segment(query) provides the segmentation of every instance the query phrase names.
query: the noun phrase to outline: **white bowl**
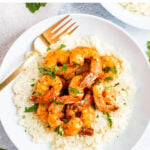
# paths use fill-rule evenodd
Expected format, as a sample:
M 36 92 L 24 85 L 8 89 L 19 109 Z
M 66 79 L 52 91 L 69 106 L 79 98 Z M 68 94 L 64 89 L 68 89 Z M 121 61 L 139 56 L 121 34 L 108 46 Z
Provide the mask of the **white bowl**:
M 138 28 L 150 30 L 150 17 L 139 15 L 137 15 L 127 10 L 121 6 L 117 3 L 101 3 L 106 10 L 108 11 L 114 16 L 124 22 L 135 27 L 139 27 Z
M 88 15 L 80 14 L 75 14 L 70 16 L 79 24 L 79 29 L 75 32 L 85 35 L 89 34 L 90 35 L 97 35 L 101 39 L 102 39 L 114 47 L 118 49 L 118 51 L 130 62 L 133 71 L 133 75 L 137 83 L 137 93 L 134 100 L 135 104 L 132 115 L 127 128 L 121 135 L 118 139 L 108 145 L 106 149 L 125 150 L 130 149 L 135 146 L 135 145 L 142 135 L 147 127 L 150 115 L 149 88 L 150 90 L 150 71 L 148 63 L 144 55 L 135 41 L 131 38 L 129 34 L 122 29 L 116 25 L 104 19 L 97 17 Z M 19 117 L 16 114 L 16 108 L 13 103 L 12 96 L 13 96 L 12 89 L 13 82 L 7 86 L 4 90 L 0 92 L 0 115 L 2 124 L 5 130 L 9 137 L 19 150 L 28 150 L 26 149 L 35 150 L 33 149 L 39 150 L 46 150 L 50 147 L 46 144 L 37 144 L 33 143 L 30 136 L 26 133 L 24 128 L 19 125 L 18 124 Z M 1 79 L 6 76 L 23 61 L 24 54 L 31 50 L 31 45 L 34 39 L 47 28 L 53 24 L 58 20 L 65 16 L 63 15 L 59 16 L 47 19 L 35 25 L 29 29 L 19 37 L 9 50 L 5 57 L 0 69 L 0 77 Z

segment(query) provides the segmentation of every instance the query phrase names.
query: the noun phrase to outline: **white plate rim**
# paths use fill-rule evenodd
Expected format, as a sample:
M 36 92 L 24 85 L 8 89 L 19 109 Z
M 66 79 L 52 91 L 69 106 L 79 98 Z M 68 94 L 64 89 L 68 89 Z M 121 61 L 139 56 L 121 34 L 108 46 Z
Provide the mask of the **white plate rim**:
M 131 12 L 122 7 L 117 3 L 113 2 L 114 3 L 109 4 L 111 3 L 101 3 L 104 8 L 110 13 L 117 18 L 123 22 L 137 28 L 145 29 L 146 30 L 150 30 L 150 17 L 139 15 L 134 14 Z
M 108 20 L 101 17 L 88 14 L 81 13 L 83 14 L 77 13 L 69 13 L 70 16 L 83 16 L 87 17 L 91 18 L 90 17 L 101 20 L 109 24 L 114 27 L 119 29 L 122 32 L 127 35 L 130 40 L 132 40 L 132 41 L 139 49 L 141 54 L 143 55 L 147 65 L 148 65 L 148 66 L 150 70 L 150 66 L 147 58 L 145 53 L 141 50 L 141 47 L 133 37 L 126 31 L 121 27 L 118 25 Z M 45 19 L 33 25 L 20 35 L 16 40 L 11 46 L 7 52 L 1 64 L 0 69 L 0 73 L 1 71 L 1 70 L 5 61 L 5 60 L 10 52 L 13 48 L 19 40 L 23 38 L 26 33 L 31 32 L 29 31 L 33 29 L 31 28 L 34 28 L 40 24 L 48 20 L 54 19 L 61 18 L 69 14 L 63 14 L 61 15 L 56 15 L 52 17 Z M 0 120 L 3 128 L 9 138 L 14 145 L 19 149 L 19 147 L 16 141 L 15 141 L 9 136 L 9 132 L 7 132 L 7 130 L 4 125 L 3 122 L 3 120 L 0 113 Z M 137 141 L 132 148 L 135 148 L 136 146 L 143 137 L 148 128 L 148 124 L 147 124 L 144 130 L 144 131 L 141 136 Z M 149 117 L 149 121 L 150 123 L 150 119 Z

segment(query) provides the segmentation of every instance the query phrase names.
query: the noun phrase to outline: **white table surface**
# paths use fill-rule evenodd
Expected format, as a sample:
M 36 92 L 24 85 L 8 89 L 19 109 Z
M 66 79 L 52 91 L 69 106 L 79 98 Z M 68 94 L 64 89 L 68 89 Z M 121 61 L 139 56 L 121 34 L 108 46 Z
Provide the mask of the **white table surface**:
M 103 8 L 100 4 L 96 3 L 72 3 L 62 4 L 58 3 L 58 4 L 51 3 L 47 4 L 47 6 L 42 8 L 37 12 L 34 14 L 30 13 L 25 7 L 25 4 L 16 4 L 0 3 L 0 65 L 2 61 L 4 56 L 8 50 L 9 48 L 19 35 L 20 35 L 27 29 L 31 26 L 42 20 L 47 18 L 58 14 L 69 13 L 86 13 L 99 16 L 109 20 L 117 24 L 129 32 L 140 45 L 143 52 L 144 54 L 146 50 L 146 43 L 150 38 L 150 31 L 143 30 L 135 28 L 124 23 L 120 21 L 114 17 Z M 1 123 L 0 125 L 0 147 L 4 147 L 8 150 L 16 150 L 16 148 L 9 139 L 5 133 L 3 129 Z M 140 141 L 137 146 L 136 150 L 150 150 L 150 123 L 149 126 L 145 134 Z

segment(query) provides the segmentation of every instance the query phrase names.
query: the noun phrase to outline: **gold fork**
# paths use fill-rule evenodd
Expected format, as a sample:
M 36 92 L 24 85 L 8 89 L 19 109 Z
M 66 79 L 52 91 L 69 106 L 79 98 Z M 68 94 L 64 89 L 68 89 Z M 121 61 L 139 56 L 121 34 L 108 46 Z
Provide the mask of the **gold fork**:
M 57 42 L 62 35 L 67 34 L 69 35 L 73 33 L 78 27 L 75 22 L 71 23 L 72 19 L 69 19 L 70 15 L 68 15 L 66 16 L 57 22 L 45 31 L 39 36 L 34 40 L 33 45 L 33 49 L 32 53 L 28 56 L 20 66 L 12 73 L 1 83 L 0 84 L 0 91 L 12 81 L 23 69 L 30 61 L 33 57 L 37 55 L 41 55 L 49 48 L 50 44 Z

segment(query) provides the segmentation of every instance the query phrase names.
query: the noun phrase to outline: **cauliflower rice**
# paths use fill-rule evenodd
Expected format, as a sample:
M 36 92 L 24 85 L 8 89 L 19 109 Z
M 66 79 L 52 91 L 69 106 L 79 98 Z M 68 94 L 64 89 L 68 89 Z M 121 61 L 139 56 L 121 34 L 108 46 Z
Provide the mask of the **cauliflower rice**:
M 63 137 L 54 132 L 49 130 L 38 118 L 35 113 L 28 113 L 24 112 L 25 107 L 29 107 L 33 105 L 33 102 L 29 98 L 32 94 L 32 88 L 31 84 L 37 82 L 39 78 L 40 73 L 38 68 L 43 64 L 42 58 L 37 55 L 30 65 L 26 67 L 18 78 L 13 87 L 14 95 L 14 102 L 18 109 L 18 115 L 21 118 L 19 122 L 33 138 L 33 142 L 40 142 L 49 143 L 51 149 L 64 150 L 80 150 L 78 149 L 87 150 L 99 150 L 103 149 L 103 144 L 115 138 L 121 132 L 127 127 L 128 121 L 132 108 L 132 100 L 135 93 L 135 87 L 134 82 L 131 75 L 130 68 L 128 62 L 121 57 L 116 54 L 118 52 L 111 47 L 103 43 L 98 39 L 94 36 L 63 36 L 59 41 L 51 46 L 52 49 L 57 49 L 62 43 L 66 45 L 66 50 L 68 50 L 78 46 L 82 46 L 95 47 L 99 51 L 101 55 L 105 55 L 105 54 L 109 55 L 113 54 L 119 57 L 123 62 L 123 69 L 118 78 L 108 84 L 114 85 L 119 82 L 119 86 L 114 87 L 117 91 L 117 96 L 116 101 L 120 108 L 120 109 L 110 114 L 112 122 L 112 128 L 109 127 L 107 118 L 103 113 L 96 109 L 96 120 L 93 125 L 94 129 L 94 136 L 79 136 L 79 135 L 68 137 Z
M 134 2 L 128 2 L 124 3 L 120 3 L 121 6 L 127 10 L 133 13 L 138 15 L 142 15 L 145 16 L 150 17 L 150 3 L 139 2 L 141 3 L 136 2 L 132 3 Z

